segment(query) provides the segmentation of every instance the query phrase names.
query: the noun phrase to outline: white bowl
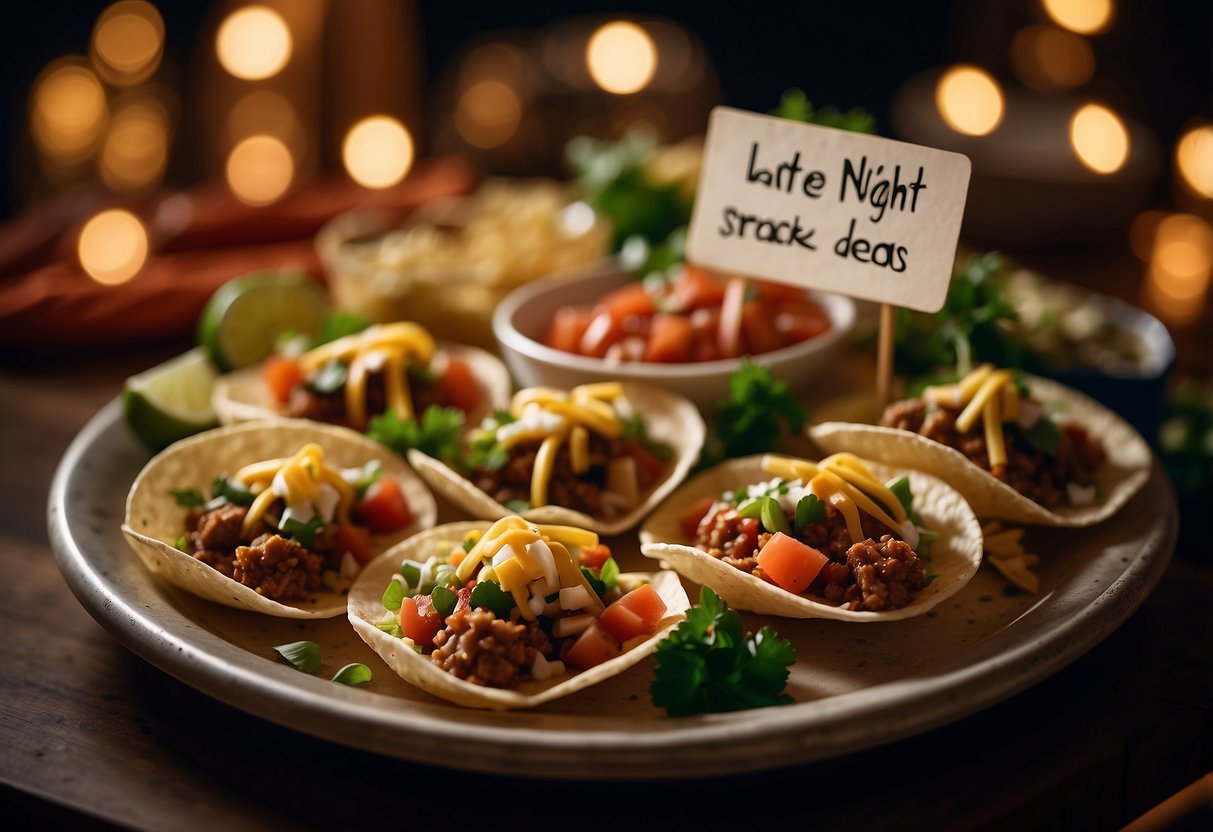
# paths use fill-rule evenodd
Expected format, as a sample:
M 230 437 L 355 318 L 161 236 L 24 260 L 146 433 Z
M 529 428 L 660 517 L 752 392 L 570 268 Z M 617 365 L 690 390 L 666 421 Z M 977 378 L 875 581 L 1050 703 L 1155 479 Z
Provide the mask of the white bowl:
M 603 360 L 564 352 L 545 345 L 544 340 L 556 309 L 569 305 L 591 305 L 608 292 L 636 278 L 612 259 L 584 273 L 536 281 L 513 290 L 499 304 L 492 318 L 493 331 L 506 364 L 520 387 L 549 386 L 565 389 L 584 383 L 615 380 L 644 382 L 684 395 L 705 411 L 713 410 L 717 401 L 727 396 L 729 376 L 741 366 L 741 358 L 689 363 L 607 362 Z M 855 303 L 842 295 L 810 291 L 809 295 L 823 305 L 831 321 L 831 329 L 815 338 L 750 358 L 754 363 L 766 367 L 775 378 L 785 380 L 793 392 L 802 393 L 844 344 L 855 323 Z

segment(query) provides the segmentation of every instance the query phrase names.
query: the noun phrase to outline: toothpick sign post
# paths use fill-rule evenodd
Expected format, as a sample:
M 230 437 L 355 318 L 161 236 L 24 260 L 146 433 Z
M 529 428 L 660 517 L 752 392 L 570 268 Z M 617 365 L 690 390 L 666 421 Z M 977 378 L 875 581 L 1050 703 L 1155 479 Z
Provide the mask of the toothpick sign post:
M 967 157 L 956 153 L 719 106 L 711 113 L 701 176 L 687 242 L 688 259 L 703 266 L 881 302 L 877 389 L 882 401 L 887 401 L 891 385 L 894 306 L 938 312 L 946 299 L 972 166 Z

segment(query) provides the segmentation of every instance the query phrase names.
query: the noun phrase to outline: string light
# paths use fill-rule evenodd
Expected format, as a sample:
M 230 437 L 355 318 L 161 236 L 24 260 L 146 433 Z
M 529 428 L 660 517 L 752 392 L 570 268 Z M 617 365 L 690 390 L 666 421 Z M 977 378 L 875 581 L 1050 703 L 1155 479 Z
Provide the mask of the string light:
M 618 21 L 602 25 L 590 38 L 586 52 L 586 63 L 593 81 L 605 91 L 620 95 L 636 93 L 644 89 L 652 79 L 657 67 L 657 54 L 655 45 L 649 35 L 641 27 L 629 22 Z
M 470 144 L 483 149 L 489 149 L 503 145 L 517 132 L 523 111 L 518 96 L 510 86 L 499 80 L 487 79 L 471 85 L 460 95 L 455 114 L 456 129 Z
M 275 202 L 288 190 L 294 177 L 295 165 L 291 152 L 282 140 L 269 135 L 255 135 L 241 141 L 233 149 L 229 155 L 226 166 L 226 176 L 229 186 L 238 199 L 249 205 L 260 206 Z
M 1213 126 L 1204 125 L 1191 128 L 1184 133 L 1177 144 L 1175 154 L 1176 168 L 1182 182 L 1187 188 L 1202 198 L 1213 199 Z
M 1115 13 L 1115 6 L 1113 0 L 1042 0 L 1043 7 L 1047 15 L 1060 26 L 1082 35 L 1092 35 L 1102 33 L 1109 28 Z
M 390 187 L 402 181 L 411 168 L 414 157 L 414 147 L 411 135 L 399 121 L 390 117 L 380 115 L 366 118 L 354 125 L 347 134 L 343 144 L 343 163 L 348 173 L 356 182 L 364 187 L 378 189 Z
M 90 48 L 93 65 L 108 82 L 121 86 L 128 86 L 144 81 L 156 71 L 162 57 L 164 41 L 164 24 L 161 15 L 152 4 L 143 0 L 123 0 L 110 6 L 101 13 L 93 29 Z
M 1130 145 L 1128 132 L 1120 118 L 1112 110 L 1091 102 L 1078 109 L 1070 120 L 1070 139 L 1072 147 L 1082 163 L 1091 170 L 1101 174 L 1111 174 L 1120 169 L 1127 159 Z
M 114 209 L 104 211 L 91 218 L 84 226 L 79 236 L 77 248 L 79 262 L 87 274 L 96 282 L 106 285 L 116 285 L 127 282 L 141 270 L 147 260 L 148 250 L 148 236 L 143 224 L 135 215 L 123 210 Z
M 281 71 L 289 61 L 292 51 L 292 40 L 289 28 L 279 13 L 264 6 L 250 6 L 232 13 L 221 25 L 216 36 L 216 50 L 221 65 L 235 77 L 248 80 L 262 80 L 272 77 Z
M 989 73 L 973 65 L 959 65 L 951 68 L 940 78 L 936 88 L 936 105 L 941 116 L 951 129 L 964 134 L 976 136 L 988 135 L 1001 123 L 1004 111 L 1004 97 L 999 84 Z
M 103 134 L 108 116 L 105 92 L 97 76 L 77 59 L 68 58 L 53 63 L 35 80 L 32 97 L 31 132 L 36 144 L 44 156 L 56 163 L 69 165 L 84 161 L 93 153 Z

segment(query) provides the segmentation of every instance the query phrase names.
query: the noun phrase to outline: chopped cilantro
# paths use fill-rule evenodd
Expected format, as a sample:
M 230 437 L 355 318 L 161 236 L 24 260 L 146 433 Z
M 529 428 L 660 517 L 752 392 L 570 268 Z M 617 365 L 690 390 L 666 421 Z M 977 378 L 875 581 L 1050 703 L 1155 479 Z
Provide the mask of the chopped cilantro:
M 434 608 L 440 615 L 444 619 L 453 613 L 458 601 L 458 595 L 450 589 L 441 585 L 436 585 L 431 592 L 431 597 Z
M 499 618 L 506 618 L 515 605 L 513 595 L 501 589 L 500 585 L 495 582 L 487 580 L 482 580 L 473 588 L 470 599 L 470 606 L 477 608 L 483 608 L 492 612 Z
M 1046 455 L 1055 456 L 1062 436 L 1057 423 L 1043 414 L 1030 429 L 1020 429 L 1020 433 L 1028 443 Z
M 333 682 L 350 686 L 367 683 L 372 680 L 372 673 L 370 669 L 367 665 L 360 663 L 350 663 L 338 670 L 331 679 Z
M 766 368 L 753 363 L 747 357 L 729 379 L 729 395 L 717 403 L 715 435 L 702 463 L 713 464 L 722 459 L 780 450 L 787 437 L 801 433 L 810 415 L 798 398 L 790 392 L 785 381 L 775 379 Z
M 608 557 L 599 570 L 599 577 L 603 582 L 607 591 L 612 591 L 618 587 L 618 580 L 620 572 L 619 566 L 613 557 Z
M 834 106 L 828 105 L 816 110 L 801 89 L 795 88 L 784 91 L 779 106 L 770 113 L 786 119 L 826 126 L 861 133 L 875 133 L 875 118 L 866 110 L 855 106 L 844 113 Z
M 224 501 L 243 506 L 251 506 L 255 498 L 253 494 L 239 482 L 226 477 L 218 477 L 211 486 L 212 500 L 208 505 L 212 505 L 218 501 Z
M 807 494 L 798 502 L 795 512 L 794 524 L 797 532 L 810 525 L 825 521 L 826 513 L 824 503 L 814 494 Z
M 171 494 L 175 499 L 178 506 L 189 508 L 199 507 L 205 504 L 206 500 L 196 489 L 186 488 L 180 489 L 172 489 Z
M 709 587 L 703 586 L 697 606 L 688 609 L 687 618 L 656 648 L 656 670 L 650 692 L 654 705 L 665 708 L 669 716 L 682 716 L 706 712 L 723 712 L 791 703 L 791 697 L 784 693 L 790 665 L 796 660 L 794 648 L 769 627 L 764 627 L 756 635 L 744 633 L 740 617 Z
M 309 521 L 303 522 L 293 518 L 288 518 L 281 523 L 278 529 L 287 536 L 305 548 L 310 548 L 313 544 L 316 535 L 323 526 L 323 521 L 319 515 L 314 515 Z
M 278 655 L 298 670 L 308 673 L 314 673 L 319 669 L 322 657 L 319 645 L 310 641 L 298 641 L 296 642 L 279 645 L 273 648 Z
M 420 419 L 401 419 L 399 415 L 390 410 L 372 418 L 366 432 L 369 437 L 391 448 L 402 455 L 410 449 L 415 449 L 436 459 L 448 462 L 453 461 L 459 453 L 459 442 L 464 420 L 464 413 L 456 408 L 443 408 L 432 404 L 425 410 Z
M 174 544 L 175 548 L 185 553 L 190 554 L 190 549 L 185 535 L 183 534 L 178 537 Z
M 403 638 L 403 632 L 396 617 L 392 617 L 385 621 L 376 623 L 376 627 L 382 631 L 398 639 Z
M 595 575 L 592 570 L 587 567 L 583 566 L 579 568 L 582 574 L 601 600 L 605 596 L 607 589 L 606 582 L 599 577 Z

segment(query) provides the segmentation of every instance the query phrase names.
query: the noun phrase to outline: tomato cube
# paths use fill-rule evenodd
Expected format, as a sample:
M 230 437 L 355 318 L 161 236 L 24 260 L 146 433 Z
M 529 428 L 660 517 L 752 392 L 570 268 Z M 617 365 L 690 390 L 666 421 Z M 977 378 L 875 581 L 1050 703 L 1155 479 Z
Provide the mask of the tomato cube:
M 279 404 L 284 404 L 289 401 L 292 390 L 303 381 L 305 374 L 302 368 L 298 362 L 278 356 L 270 356 L 262 366 L 262 377 L 274 398 Z
M 438 380 L 441 399 L 446 406 L 457 408 L 467 413 L 476 409 L 481 398 L 476 379 L 469 364 L 463 359 L 448 359 L 446 370 Z
M 341 523 L 338 528 L 333 540 L 332 553 L 335 557 L 336 562 L 329 565 L 335 567 L 339 567 L 341 556 L 348 552 L 359 565 L 365 565 L 372 559 L 373 551 L 371 545 L 371 532 L 368 528 L 348 523 Z
M 595 312 L 578 345 L 578 353 L 585 355 L 598 358 L 604 357 L 612 346 L 624 339 L 627 334 L 624 328 L 622 319 L 615 319 L 608 310 L 603 309 Z
M 758 564 L 766 575 L 777 585 L 786 590 L 798 594 L 805 590 L 830 559 L 816 549 L 790 536 L 777 531 L 757 555 Z
M 441 617 L 433 608 L 430 596 L 420 596 L 416 598 L 406 597 L 402 600 L 399 612 L 399 622 L 403 635 L 413 640 L 415 644 L 425 647 L 432 646 L 434 638 L 443 627 L 444 623 Z
M 674 314 L 659 313 L 653 317 L 645 357 L 646 361 L 660 363 L 676 363 L 685 362 L 691 359 L 694 334 L 690 320 L 685 316 Z
M 687 264 L 685 269 L 675 282 L 674 295 L 680 310 L 689 311 L 719 305 L 724 297 L 724 285 L 703 268 L 692 264 Z
M 631 636 L 653 633 L 665 616 L 668 608 L 665 602 L 652 584 L 643 584 L 629 592 L 610 606 L 618 606 L 629 611 L 638 621 L 639 630 Z M 620 638 L 621 642 L 628 639 Z
M 412 519 L 412 512 L 397 478 L 385 474 L 368 488 L 357 506 L 357 512 L 375 534 L 394 531 L 407 525 Z
M 621 654 L 621 647 L 613 637 L 594 620 L 581 634 L 565 656 L 566 663 L 584 669 L 601 664 Z
M 627 318 L 633 316 L 645 317 L 654 314 L 655 310 L 654 298 L 649 293 L 642 284 L 637 282 L 628 284 L 609 293 L 601 299 L 595 309 L 595 313 L 604 310 L 608 311 L 614 320 L 621 323 Z
M 556 311 L 551 324 L 546 341 L 547 345 L 555 349 L 572 353 L 578 353 L 580 343 L 593 316 L 589 308 L 563 307 Z
M 784 346 L 784 337 L 775 329 L 773 312 L 767 305 L 755 300 L 744 304 L 742 312 L 742 340 L 746 353 L 753 355 L 769 352 Z
M 820 335 L 830 328 L 830 321 L 827 311 L 818 303 L 807 298 L 789 303 L 781 304 L 774 320 L 774 326 L 788 344 L 801 342 Z

